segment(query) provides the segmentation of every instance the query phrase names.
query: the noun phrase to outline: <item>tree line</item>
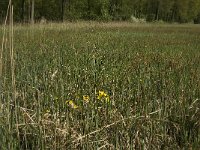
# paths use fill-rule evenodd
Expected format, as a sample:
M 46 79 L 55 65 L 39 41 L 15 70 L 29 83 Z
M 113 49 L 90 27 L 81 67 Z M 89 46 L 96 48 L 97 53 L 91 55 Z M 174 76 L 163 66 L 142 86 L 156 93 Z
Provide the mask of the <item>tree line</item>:
M 12 4 L 14 9 L 14 22 L 30 22 L 39 21 L 44 18 L 50 21 L 63 21 L 67 20 L 71 21 L 76 20 L 97 20 L 101 21 L 124 20 L 128 20 L 132 17 L 145 19 L 147 21 L 156 21 L 161 20 L 167 22 L 177 22 L 184 23 L 189 22 L 200 23 L 200 0 L 12 0 Z M 0 22 L 2 22 L 5 18 L 8 4 L 10 0 L 0 0 Z

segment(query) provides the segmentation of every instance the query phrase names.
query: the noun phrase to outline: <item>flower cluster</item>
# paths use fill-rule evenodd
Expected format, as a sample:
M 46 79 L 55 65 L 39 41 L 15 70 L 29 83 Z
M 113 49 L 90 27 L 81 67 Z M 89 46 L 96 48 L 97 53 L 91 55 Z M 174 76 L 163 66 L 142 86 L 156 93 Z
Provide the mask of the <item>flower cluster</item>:
M 107 102 L 111 101 L 110 100 L 109 95 L 107 94 L 103 91 L 99 91 L 99 93 L 97 99 L 102 101 L 105 100 Z
M 74 109 L 77 109 L 78 107 L 74 102 L 73 100 L 67 100 L 66 103 L 69 104 L 70 107 Z
M 107 94 L 103 91 L 99 91 L 97 95 L 97 99 L 103 102 L 104 100 L 107 104 L 110 100 L 109 95 Z M 80 107 L 78 106 L 77 106 L 73 100 L 68 100 L 67 99 L 66 104 L 69 104 L 67 105 L 74 109 L 76 109 Z M 88 104 L 90 102 L 90 98 L 89 95 L 83 95 L 82 99 L 84 104 Z
M 89 103 L 90 97 L 88 95 L 84 95 L 83 97 L 83 101 L 86 103 Z

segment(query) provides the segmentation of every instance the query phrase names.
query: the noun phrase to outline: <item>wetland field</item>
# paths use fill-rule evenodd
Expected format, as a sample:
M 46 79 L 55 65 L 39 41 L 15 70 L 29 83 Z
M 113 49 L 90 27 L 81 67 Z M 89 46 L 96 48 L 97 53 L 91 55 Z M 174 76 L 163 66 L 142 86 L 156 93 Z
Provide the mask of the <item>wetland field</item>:
M 0 28 L 0 113 L 0 150 L 12 149 L 16 150 L 27 149 L 33 150 L 52 149 L 92 149 L 103 150 L 108 149 L 131 150 L 187 149 L 196 150 L 200 148 L 200 26 L 187 24 L 136 24 L 125 22 L 102 23 L 92 22 L 79 22 L 75 23 L 62 23 L 37 24 L 33 26 L 23 25 L 17 25 Z

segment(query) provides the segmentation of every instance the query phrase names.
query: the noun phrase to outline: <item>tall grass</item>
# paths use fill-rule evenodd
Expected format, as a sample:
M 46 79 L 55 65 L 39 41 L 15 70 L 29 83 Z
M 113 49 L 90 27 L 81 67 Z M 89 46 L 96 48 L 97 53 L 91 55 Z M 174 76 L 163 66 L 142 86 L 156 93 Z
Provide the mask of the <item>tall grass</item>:
M 1 85 L 0 128 L 1 136 L 0 143 L 0 149 L 199 149 L 200 135 L 199 131 L 200 123 L 200 104 L 199 100 L 200 96 L 200 31 L 198 26 L 192 25 L 135 25 L 127 23 L 110 23 L 106 24 L 92 23 L 67 23 L 63 24 L 53 24 L 29 26 L 14 26 L 14 49 L 13 53 L 14 67 L 10 58 L 9 43 L 5 41 L 3 56 L 2 81 Z M 13 103 L 13 79 L 15 79 L 15 103 Z M 106 96 L 99 98 L 99 91 L 104 91 Z M 84 101 L 83 95 L 89 96 L 89 103 Z M 73 105 L 69 104 L 69 100 L 73 100 Z M 0 31 L 0 36 L 4 32 Z M 109 100 L 105 101 L 108 96 Z

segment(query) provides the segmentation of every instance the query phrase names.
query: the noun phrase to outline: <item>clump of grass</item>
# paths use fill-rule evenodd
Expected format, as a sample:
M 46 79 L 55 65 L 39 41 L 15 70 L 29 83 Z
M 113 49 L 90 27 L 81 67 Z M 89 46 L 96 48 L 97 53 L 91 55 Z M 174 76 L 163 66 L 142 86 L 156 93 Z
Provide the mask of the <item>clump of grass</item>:
M 0 139 L 0 149 L 7 149 L 101 149 L 181 149 L 186 148 L 199 149 L 199 139 L 200 113 L 199 109 L 200 87 L 200 60 L 199 27 L 190 25 L 158 25 L 149 25 L 133 26 L 127 23 L 103 24 L 89 23 L 83 23 L 78 26 L 78 24 L 66 26 L 66 24 L 41 25 L 28 27 L 20 26 L 14 27 L 14 65 L 16 104 L 11 103 L 13 91 L 12 80 L 8 47 L 5 46 L 2 72 L 0 118 L 0 131 L 4 137 Z M 12 116 L 9 120 L 6 116 Z

